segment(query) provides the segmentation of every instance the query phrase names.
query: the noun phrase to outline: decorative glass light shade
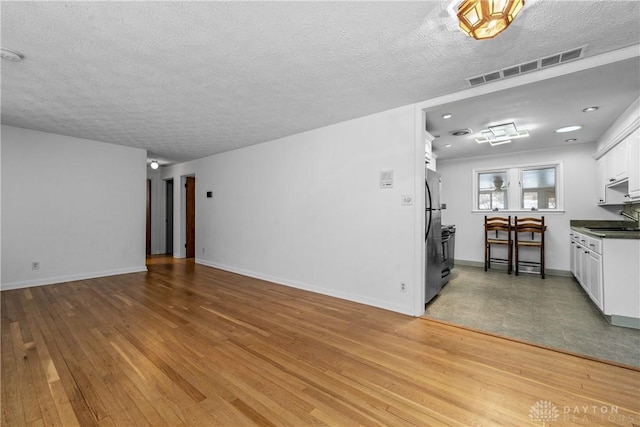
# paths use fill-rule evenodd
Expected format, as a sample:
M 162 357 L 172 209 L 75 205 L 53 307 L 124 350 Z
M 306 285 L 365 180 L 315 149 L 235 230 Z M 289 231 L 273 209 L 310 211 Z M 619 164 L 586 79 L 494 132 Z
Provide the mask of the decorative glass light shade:
M 522 9 L 524 5 L 524 0 L 464 0 L 458 8 L 457 16 L 459 20 L 459 25 L 462 30 L 470 36 L 478 40 L 493 38 L 506 29 Z
M 150 167 L 155 170 L 159 168 L 159 163 L 155 160 L 154 160 L 150 163 Z

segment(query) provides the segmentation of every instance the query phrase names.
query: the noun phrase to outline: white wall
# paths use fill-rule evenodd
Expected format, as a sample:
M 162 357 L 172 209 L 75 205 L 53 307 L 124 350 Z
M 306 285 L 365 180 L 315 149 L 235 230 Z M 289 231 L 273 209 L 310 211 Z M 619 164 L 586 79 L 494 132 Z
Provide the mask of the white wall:
M 402 194 L 415 195 L 415 115 L 413 106 L 407 106 L 277 140 L 162 169 L 162 179 L 173 178 L 177 185 L 185 175 L 196 175 L 196 262 L 288 285 L 348 299 L 409 314 L 413 313 L 414 286 L 415 264 L 416 216 L 421 210 L 417 203 L 413 206 L 402 206 Z M 184 247 L 182 191 L 176 186 L 174 248 Z M 379 189 L 380 170 L 394 170 L 394 189 Z M 400 292 L 400 282 L 407 284 L 407 292 Z M 213 199 L 205 198 L 207 191 L 213 191 Z
M 145 270 L 145 175 L 146 151 L 138 149 L 6 126 L 2 126 L 1 144 L 2 148 L 2 231 L 1 242 L 2 264 L 2 289 L 8 289 L 53 283 Z M 40 270 L 31 270 L 32 261 L 40 261 Z
M 622 219 L 613 209 L 607 209 L 597 206 L 595 161 L 593 157 L 595 150 L 595 143 L 570 145 L 552 150 L 544 150 L 513 154 L 438 161 L 438 170 L 442 175 L 442 202 L 447 204 L 447 210 L 443 211 L 442 220 L 444 224 L 456 224 L 456 249 L 455 259 L 460 260 L 484 263 L 484 238 L 483 229 L 484 213 L 473 213 L 473 170 L 507 166 L 563 161 L 565 213 L 544 213 L 546 223 L 548 227 L 545 237 L 545 247 L 546 269 L 569 271 L 569 220 L 574 219 Z M 536 211 L 536 216 L 544 214 Z

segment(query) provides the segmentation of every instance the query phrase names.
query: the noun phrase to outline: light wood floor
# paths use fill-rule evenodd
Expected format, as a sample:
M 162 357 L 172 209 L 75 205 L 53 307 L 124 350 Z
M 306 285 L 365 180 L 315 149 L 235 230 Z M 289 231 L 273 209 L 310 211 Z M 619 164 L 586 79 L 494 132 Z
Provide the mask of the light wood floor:
M 413 318 L 337 299 L 293 289 L 166 257 L 149 258 L 149 272 L 2 292 L 2 426 L 39 425 L 119 425 L 175 425 L 204 426 L 283 425 L 382 426 L 483 425 L 561 425 L 640 425 L 640 372 L 462 329 L 427 319 Z

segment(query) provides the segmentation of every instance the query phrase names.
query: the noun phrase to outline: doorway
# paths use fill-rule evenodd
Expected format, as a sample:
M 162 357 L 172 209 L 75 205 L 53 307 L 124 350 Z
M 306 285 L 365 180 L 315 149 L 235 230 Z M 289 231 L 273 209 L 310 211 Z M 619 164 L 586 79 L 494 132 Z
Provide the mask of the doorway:
M 147 179 L 146 194 L 146 255 L 151 255 L 151 229 L 152 231 L 151 224 L 151 195 L 152 181 L 149 179 Z
M 195 184 L 196 186 L 195 177 L 190 177 L 186 177 L 186 182 L 185 186 L 186 190 L 186 216 L 185 214 L 186 222 L 186 242 L 185 246 L 186 250 L 186 258 L 195 258 Z
M 166 203 L 165 245 L 165 253 L 173 255 L 174 250 L 173 247 L 173 214 L 174 200 L 173 196 L 174 188 L 174 183 L 173 178 L 165 181 L 166 185 L 165 189 Z

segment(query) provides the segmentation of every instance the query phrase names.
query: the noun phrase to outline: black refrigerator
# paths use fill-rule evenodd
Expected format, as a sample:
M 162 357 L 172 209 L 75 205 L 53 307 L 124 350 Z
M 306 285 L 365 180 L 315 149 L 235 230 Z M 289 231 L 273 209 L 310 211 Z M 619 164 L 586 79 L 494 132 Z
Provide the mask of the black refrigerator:
M 427 303 L 439 293 L 442 287 L 442 263 L 443 259 L 442 246 L 441 212 L 440 195 L 441 179 L 439 174 L 427 168 L 426 172 L 425 195 L 425 238 L 426 244 L 425 252 L 426 256 L 425 269 L 425 303 Z

